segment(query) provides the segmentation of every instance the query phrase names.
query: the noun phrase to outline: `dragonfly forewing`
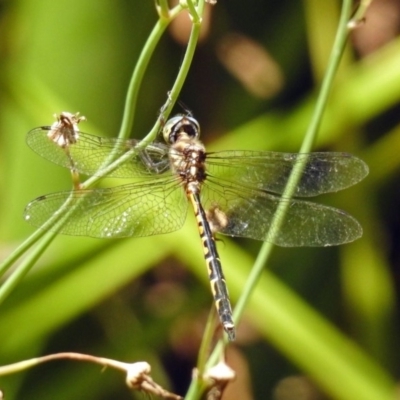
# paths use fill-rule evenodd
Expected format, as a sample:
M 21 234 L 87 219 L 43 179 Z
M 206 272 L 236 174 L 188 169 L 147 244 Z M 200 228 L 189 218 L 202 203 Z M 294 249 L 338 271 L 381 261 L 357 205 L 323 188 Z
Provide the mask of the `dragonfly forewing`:
M 299 163 L 304 163 L 304 168 L 299 182 L 295 189 L 294 195 L 301 197 L 311 197 L 324 193 L 335 192 L 351 186 L 362 180 L 368 173 L 368 166 L 358 158 L 346 153 L 324 152 L 306 153 L 308 154 L 270 152 L 246 151 L 222 151 L 224 152 L 211 153 L 207 154 L 207 174 L 229 185 L 229 182 L 282 195 L 285 189 L 294 166 Z
M 115 169 L 106 173 L 107 177 L 116 177 L 125 178 L 145 176 L 158 173 L 162 173 L 168 169 L 168 149 L 166 145 L 161 143 L 151 144 L 144 149 L 137 140 L 132 139 L 128 140 L 121 140 L 113 138 L 105 138 L 81 132 L 76 132 L 77 139 L 75 143 L 68 144 L 68 147 L 61 147 L 47 136 L 52 128 L 48 126 L 32 129 L 27 136 L 27 144 L 38 154 L 44 158 L 56 164 L 65 168 L 69 168 L 73 167 L 76 171 L 85 175 L 89 175 L 102 176 L 104 168 L 114 161 L 124 157 L 123 162 L 118 165 Z M 70 164 L 72 159 L 73 165 Z

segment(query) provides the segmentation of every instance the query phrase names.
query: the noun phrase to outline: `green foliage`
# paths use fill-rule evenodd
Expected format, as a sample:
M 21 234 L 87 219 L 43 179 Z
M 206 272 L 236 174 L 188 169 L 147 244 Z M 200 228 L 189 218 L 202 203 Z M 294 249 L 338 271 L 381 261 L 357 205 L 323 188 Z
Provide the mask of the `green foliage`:
M 244 307 L 237 342 L 251 372 L 251 383 L 255 398 L 271 398 L 273 389 L 286 375 L 305 374 L 324 392 L 336 399 L 393 399 L 393 376 L 398 371 L 397 338 L 400 333 L 396 314 L 397 302 L 393 272 L 398 255 L 396 245 L 398 229 L 397 175 L 400 161 L 398 117 L 394 111 L 400 98 L 399 39 L 395 39 L 366 58 L 356 60 L 348 46 L 330 92 L 328 104 L 322 104 L 323 120 L 316 139 L 306 134 L 316 110 L 323 75 L 340 57 L 329 59 L 339 21 L 339 10 L 335 1 L 305 1 L 303 9 L 298 2 L 219 2 L 203 16 L 203 25 L 210 24 L 203 42 L 196 43 L 200 28 L 195 18 L 189 50 L 176 42 L 168 29 L 169 19 L 158 16 L 152 1 L 125 2 L 20 0 L 2 8 L 0 142 L 0 172 L 1 176 L 0 233 L 4 270 L 21 255 L 22 262 L 0 289 L 0 365 L 61 351 L 75 351 L 128 361 L 145 360 L 152 364 L 154 380 L 170 388 L 175 383 L 174 392 L 185 393 L 200 344 L 195 331 L 199 324 L 201 336 L 206 311 L 212 304 L 201 247 L 193 218 L 177 233 L 147 238 L 104 241 L 34 232 L 21 216 L 25 205 L 38 195 L 71 188 L 70 173 L 38 157 L 25 144 L 25 134 L 33 127 L 52 124 L 52 113 L 79 111 L 89 119 L 79 129 L 96 135 L 144 138 L 149 131 L 152 138 L 159 128 L 158 114 L 169 90 L 174 101 L 179 97 L 202 123 L 202 134 L 208 150 L 250 149 L 298 152 L 306 137 L 312 149 L 352 152 L 367 162 L 371 170 L 368 179 L 353 188 L 318 200 L 352 213 L 363 225 L 364 235 L 359 241 L 333 249 L 273 249 L 258 253 L 259 243 L 224 239 L 218 245 L 232 301 Z M 0 388 L 8 399 L 89 399 L 132 398 L 119 376 L 89 365 L 58 361 L 26 372 L 0 378 Z M 266 100 L 253 96 L 218 63 L 216 55 L 222 39 L 229 29 L 252 37 L 276 59 L 286 79 L 280 93 Z M 250 299 L 243 297 L 243 289 L 257 259 L 258 270 Z M 140 91 L 130 90 L 124 111 L 124 102 L 134 67 L 133 85 L 143 81 Z M 198 398 L 198 388 L 193 385 L 187 398 Z M 185 377 L 176 364 L 185 361 Z M 14 261 L 6 257 L 18 248 Z M 200 366 L 207 365 L 202 352 Z M 182 10 L 178 5 L 170 17 Z M 120 180 L 108 181 L 113 185 L 121 184 Z

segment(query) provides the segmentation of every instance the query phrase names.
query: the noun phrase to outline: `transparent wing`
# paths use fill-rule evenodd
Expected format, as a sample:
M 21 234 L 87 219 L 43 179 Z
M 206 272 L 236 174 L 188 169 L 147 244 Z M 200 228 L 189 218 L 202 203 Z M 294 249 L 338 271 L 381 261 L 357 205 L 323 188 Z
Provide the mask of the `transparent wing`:
M 183 225 L 187 212 L 187 202 L 186 195 L 175 178 L 154 180 L 145 184 L 131 184 L 110 188 L 55 193 L 39 197 L 28 204 L 24 214 L 26 220 L 34 226 L 41 226 L 60 210 L 63 205 L 67 204 L 68 217 L 64 225 L 58 231 L 57 224 L 42 228 L 57 231 L 63 234 L 101 238 L 112 238 L 133 236 L 138 237 L 167 233 L 177 230 Z
M 161 143 L 152 144 L 147 146 L 145 150 L 137 148 L 139 141 L 135 140 L 120 140 L 113 138 L 108 138 L 100 137 L 81 132 L 75 132 L 76 142 L 61 146 L 49 137 L 49 133 L 53 129 L 48 126 L 32 129 L 27 135 L 27 144 L 38 154 L 44 158 L 56 164 L 66 168 L 75 168 L 76 171 L 86 175 L 97 175 L 99 168 L 125 155 L 128 160 L 106 175 L 112 177 L 118 177 L 122 178 L 147 175 L 163 172 L 168 169 L 169 164 L 168 157 L 168 150 L 167 146 Z
M 338 191 L 353 185 L 363 179 L 368 173 L 368 167 L 363 161 L 347 153 L 319 152 L 303 154 L 293 153 L 246 151 L 224 151 L 207 154 L 207 174 L 228 184 L 232 182 L 256 189 L 264 190 L 274 193 L 281 194 L 284 190 L 293 167 L 300 162 L 305 162 L 303 174 L 295 192 L 295 196 L 303 197 L 314 196 L 319 194 Z
M 207 212 L 208 219 L 212 230 L 229 236 L 244 237 L 264 241 L 269 241 L 277 245 L 287 247 L 312 246 L 332 246 L 354 241 L 362 235 L 362 229 L 360 225 L 354 218 L 343 211 L 338 209 L 314 203 L 295 199 L 285 200 L 264 191 L 248 189 L 234 185 L 228 186 L 222 186 L 211 178 L 207 182 L 202 193 L 202 202 Z M 287 212 L 280 228 L 274 235 L 267 237 L 270 228 L 280 201 L 287 202 Z

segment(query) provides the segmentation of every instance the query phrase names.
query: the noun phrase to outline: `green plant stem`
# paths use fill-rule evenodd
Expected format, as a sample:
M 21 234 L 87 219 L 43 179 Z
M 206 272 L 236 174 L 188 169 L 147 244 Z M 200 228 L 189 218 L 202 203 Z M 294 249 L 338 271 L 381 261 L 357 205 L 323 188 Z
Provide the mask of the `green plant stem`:
M 37 230 L 10 254 L 0 265 L 0 279 L 4 275 L 7 270 L 30 248 L 41 238 L 45 235 L 46 232 L 42 230 Z M 1 297 L 0 300 L 1 303 Z
M 164 120 L 167 119 L 173 107 L 176 102 L 180 92 L 187 77 L 194 55 L 198 41 L 199 36 L 201 27 L 201 18 L 199 18 L 196 11 L 196 18 L 192 17 L 193 21 L 191 32 L 188 43 L 185 53 L 184 58 L 180 67 L 179 72 L 173 86 L 169 94 L 169 98 L 162 112 L 162 117 Z M 200 1 L 199 10 L 203 9 L 202 5 L 204 4 L 204 1 Z M 189 0 L 187 4 L 192 4 Z
M 362 21 L 364 18 L 368 8 L 372 2 L 372 0 L 361 0 L 357 9 L 353 16 L 353 17 L 350 22 L 355 28 L 361 20 Z
M 191 18 L 194 25 L 196 25 L 200 23 L 201 21 L 201 17 L 203 9 L 202 8 L 204 4 L 204 2 L 199 2 L 200 9 L 199 7 L 200 16 L 196 8 L 196 7 L 192 0 L 186 0 L 186 4 Z
M 168 1 L 166 0 L 156 0 L 156 7 L 159 15 L 161 19 L 168 19 L 170 15 L 169 10 Z
M 137 100 L 141 84 L 146 70 L 156 47 L 169 23 L 182 11 L 182 7 L 179 5 L 169 12 L 169 18 L 160 18 L 157 22 L 144 46 L 134 70 L 128 89 L 124 110 L 122 122 L 118 138 L 123 139 L 127 139 L 131 132 L 133 126 L 135 113 L 137 106 Z
M 197 364 L 197 369 L 199 376 L 202 376 L 204 372 L 206 364 L 208 354 L 214 334 L 215 329 L 216 311 L 214 304 L 211 308 L 207 321 L 206 326 L 203 334 L 201 346 L 199 352 L 199 356 Z
M 50 244 L 57 235 L 57 232 L 47 232 L 39 244 L 33 251 L 16 269 L 5 282 L 1 285 L 0 290 L 0 305 L 7 297 L 20 282 L 33 266 Z

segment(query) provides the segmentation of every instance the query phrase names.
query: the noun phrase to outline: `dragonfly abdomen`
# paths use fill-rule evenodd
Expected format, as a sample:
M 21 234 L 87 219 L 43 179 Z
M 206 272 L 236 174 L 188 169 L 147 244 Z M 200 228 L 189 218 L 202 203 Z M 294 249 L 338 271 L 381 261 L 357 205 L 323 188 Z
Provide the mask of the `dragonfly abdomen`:
M 216 246 L 213 234 L 207 220 L 205 212 L 200 202 L 199 194 L 195 192 L 187 192 L 188 196 L 193 206 L 199 230 L 201 240 L 203 245 L 204 255 L 208 271 L 211 289 L 221 324 L 228 335 L 230 341 L 235 340 L 235 328 L 232 316 L 232 312 L 229 295 Z

